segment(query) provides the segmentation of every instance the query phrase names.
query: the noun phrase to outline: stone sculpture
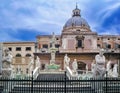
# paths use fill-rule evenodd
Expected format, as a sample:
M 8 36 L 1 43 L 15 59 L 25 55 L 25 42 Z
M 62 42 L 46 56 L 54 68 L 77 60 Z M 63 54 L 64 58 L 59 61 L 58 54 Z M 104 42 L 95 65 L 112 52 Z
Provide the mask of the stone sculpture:
M 106 65 L 107 77 L 112 77 L 112 70 L 111 65 L 111 61 L 108 61 Z
M 12 71 L 12 59 L 13 57 L 8 49 L 6 48 L 4 51 L 3 55 L 2 66 L 2 75 L 3 77 L 10 78 Z
M 70 59 L 67 54 L 65 54 L 64 59 L 64 68 L 65 70 L 66 66 L 69 66 Z
M 39 68 L 41 67 L 40 60 L 40 59 L 37 55 L 36 62 L 36 67 L 40 67 Z
M 53 33 L 51 41 L 52 47 L 55 48 L 56 38 L 55 39 L 55 34 Z
M 3 58 L 2 63 L 3 61 L 3 68 L 11 68 L 11 64 L 13 56 L 11 54 L 8 49 L 5 49 L 4 51 Z
M 114 64 L 113 70 L 112 77 L 118 77 L 118 70 L 117 72 L 118 65 L 116 64 Z
M 55 46 L 56 40 L 55 35 L 53 32 L 52 38 L 50 42 L 52 46 L 50 49 L 51 57 L 50 64 L 55 64 L 55 57 L 56 51 L 59 49 L 55 48 Z
M 104 53 L 104 49 L 100 49 L 99 54 L 98 53 L 95 57 L 95 61 L 96 61 L 94 72 L 93 75 L 93 77 L 98 78 L 103 78 L 106 72 L 105 67 L 105 56 L 103 55 Z
M 72 64 L 73 72 L 73 73 L 77 73 L 78 66 L 77 61 L 75 58 Z
M 93 61 L 91 65 L 91 72 L 94 73 L 95 65 L 95 61 Z
M 32 72 L 34 69 L 34 60 L 31 56 L 30 58 L 30 62 L 28 66 L 29 70 L 29 73 L 32 74 Z
M 88 65 L 86 63 L 86 75 L 88 72 Z

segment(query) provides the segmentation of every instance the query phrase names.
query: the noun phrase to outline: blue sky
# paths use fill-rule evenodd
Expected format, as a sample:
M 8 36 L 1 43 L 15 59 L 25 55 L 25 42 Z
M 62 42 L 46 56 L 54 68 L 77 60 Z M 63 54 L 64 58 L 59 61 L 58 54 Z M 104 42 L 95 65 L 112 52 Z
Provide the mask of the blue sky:
M 52 34 L 52 32 L 55 32 L 55 34 L 61 34 L 62 29 L 66 21 L 70 18 L 71 18 L 73 8 L 74 10 L 77 2 L 78 6 L 81 10 L 81 14 L 84 19 L 86 19 L 86 20 L 90 26 L 92 31 L 96 32 L 101 35 L 102 34 L 115 35 L 119 35 L 120 33 L 120 0 L 0 0 L 0 42 L 13 41 L 33 41 L 36 39 L 36 35 L 41 35 Z

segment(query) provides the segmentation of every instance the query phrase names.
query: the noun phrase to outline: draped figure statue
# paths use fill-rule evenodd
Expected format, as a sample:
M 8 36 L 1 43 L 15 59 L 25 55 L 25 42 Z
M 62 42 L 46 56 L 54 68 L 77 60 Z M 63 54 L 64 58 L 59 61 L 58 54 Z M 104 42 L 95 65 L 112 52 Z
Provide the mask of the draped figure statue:
M 73 72 L 74 73 L 76 74 L 77 72 L 78 67 L 77 60 L 75 58 L 72 64 Z
M 64 68 L 65 70 L 66 66 L 69 66 L 70 58 L 66 55 L 68 54 L 65 54 L 64 59 Z
M 116 64 L 114 64 L 112 77 L 118 77 L 118 70 L 117 72 L 118 65 Z
M 34 60 L 31 56 L 30 59 L 30 63 L 28 64 L 29 74 L 32 74 L 32 72 L 34 69 Z
M 100 49 L 99 54 L 98 53 L 95 57 L 96 64 L 95 65 L 93 76 L 93 77 L 97 78 L 101 78 L 104 77 L 106 71 L 105 68 L 105 56 L 103 55 L 104 53 L 104 49 Z

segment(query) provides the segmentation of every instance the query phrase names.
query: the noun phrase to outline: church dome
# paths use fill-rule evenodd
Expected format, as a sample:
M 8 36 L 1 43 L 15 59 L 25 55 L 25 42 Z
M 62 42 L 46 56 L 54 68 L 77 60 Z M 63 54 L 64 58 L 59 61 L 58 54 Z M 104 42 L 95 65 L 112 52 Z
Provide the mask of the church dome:
M 82 18 L 79 16 L 75 16 L 71 18 L 66 22 L 64 27 L 67 28 L 65 27 L 78 26 L 85 26 L 89 28 L 90 28 L 90 27 L 86 21 L 86 20 Z
M 90 27 L 86 20 L 82 18 L 80 13 L 80 9 L 78 9 L 76 5 L 76 10 L 75 8 L 73 11 L 73 13 L 72 18 L 68 19 L 69 20 L 65 23 L 64 28 L 75 26 L 83 26 L 89 28 L 90 28 Z

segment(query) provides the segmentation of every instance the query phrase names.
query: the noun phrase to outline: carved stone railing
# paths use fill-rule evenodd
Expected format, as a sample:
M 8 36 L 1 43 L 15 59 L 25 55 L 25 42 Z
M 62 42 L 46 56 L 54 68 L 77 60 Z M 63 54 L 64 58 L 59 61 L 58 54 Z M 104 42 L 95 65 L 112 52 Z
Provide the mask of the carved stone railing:
M 78 78 L 78 74 L 76 73 L 75 75 L 70 68 L 70 67 L 67 66 L 66 69 L 66 74 L 69 79 L 77 79 Z
M 39 67 L 36 67 L 33 71 L 33 79 L 36 79 L 39 74 L 39 69 L 40 71 Z
M 48 49 L 46 48 L 42 48 L 38 51 L 40 51 L 40 53 L 48 53 Z

